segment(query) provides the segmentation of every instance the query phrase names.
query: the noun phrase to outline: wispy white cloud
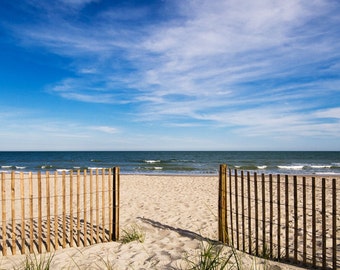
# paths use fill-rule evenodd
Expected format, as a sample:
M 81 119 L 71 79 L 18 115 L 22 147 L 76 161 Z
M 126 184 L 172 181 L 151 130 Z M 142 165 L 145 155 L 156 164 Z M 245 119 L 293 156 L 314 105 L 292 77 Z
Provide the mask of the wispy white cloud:
M 91 126 L 90 129 L 106 133 L 111 134 L 115 134 L 119 132 L 117 128 L 108 126 Z
M 94 2 L 98 2 L 101 0 L 60 0 L 58 1 L 62 3 L 61 4 L 69 5 L 82 6 L 83 6 L 90 3 Z
M 340 107 L 335 107 L 337 108 L 330 108 L 322 110 L 319 110 L 314 113 L 315 117 L 322 118 L 327 118 L 340 119 Z
M 9 107 L 5 110 L 3 107 L 0 111 L 0 148 L 2 151 L 9 150 L 73 150 L 85 150 L 83 149 L 96 150 L 101 149 L 108 150 L 109 144 L 121 139 L 119 133 L 122 131 L 120 127 L 100 125 L 90 125 L 86 122 L 79 122 L 73 119 L 66 119 L 55 117 L 56 118 L 42 116 L 40 110 L 23 110 L 19 108 Z
M 174 17 L 155 24 L 146 20 L 142 25 L 135 23 L 150 16 L 148 8 L 125 8 L 124 12 L 112 9 L 100 12 L 93 16 L 91 25 L 83 21 L 65 19 L 66 12 L 61 10 L 51 18 L 42 16 L 40 24 L 17 28 L 17 34 L 22 36 L 22 43 L 41 46 L 48 50 L 71 59 L 75 68 L 75 76 L 63 80 L 49 88 L 50 92 L 66 98 L 86 102 L 121 104 L 135 104 L 139 121 L 158 121 L 179 126 L 196 126 L 198 121 L 205 125 L 236 127 L 238 131 L 247 130 L 252 134 L 273 133 L 295 131 L 298 135 L 319 134 L 320 127 L 334 136 L 338 129 L 331 123 L 320 123 L 320 118 L 333 117 L 338 113 L 338 109 L 319 110 L 327 105 L 327 101 L 340 93 L 338 85 L 340 68 L 338 64 L 340 35 L 338 28 L 340 21 L 338 14 L 340 8 L 336 1 L 298 1 L 294 0 L 280 1 L 193 0 L 184 2 L 176 1 L 177 7 L 174 11 Z M 93 1 L 90 0 L 74 0 L 68 4 L 82 7 Z M 109 128 L 103 127 L 101 131 L 116 132 Z

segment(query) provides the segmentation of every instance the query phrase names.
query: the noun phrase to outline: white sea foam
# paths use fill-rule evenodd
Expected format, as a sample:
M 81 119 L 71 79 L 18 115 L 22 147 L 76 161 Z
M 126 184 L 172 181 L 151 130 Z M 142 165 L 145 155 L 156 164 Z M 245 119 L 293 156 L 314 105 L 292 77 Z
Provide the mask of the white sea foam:
M 302 170 L 304 166 L 302 165 L 292 165 L 290 166 L 278 166 L 279 169 L 296 170 Z
M 160 163 L 160 160 L 144 160 L 145 163 L 151 163 L 149 164 L 156 163 Z
M 321 168 L 319 169 L 324 168 L 330 168 L 333 166 L 329 165 L 312 165 L 309 167 L 313 168 L 317 168 L 315 169 Z
M 60 173 L 65 172 L 70 172 L 70 170 L 68 169 L 57 169 L 56 171 Z
M 162 170 L 164 168 L 162 167 L 154 167 L 155 170 Z
M 89 170 L 98 170 L 96 169 L 101 170 L 104 168 L 100 167 L 88 167 Z
M 51 165 L 43 165 L 42 164 L 41 169 L 50 169 L 54 167 Z
M 0 167 L 3 169 L 13 169 L 22 170 L 26 168 L 25 166 L 14 166 L 8 165 L 4 165 Z
M 258 169 L 266 169 L 268 167 L 265 165 L 261 166 L 257 166 Z
M 340 173 L 334 172 L 315 172 L 316 175 L 340 175 Z

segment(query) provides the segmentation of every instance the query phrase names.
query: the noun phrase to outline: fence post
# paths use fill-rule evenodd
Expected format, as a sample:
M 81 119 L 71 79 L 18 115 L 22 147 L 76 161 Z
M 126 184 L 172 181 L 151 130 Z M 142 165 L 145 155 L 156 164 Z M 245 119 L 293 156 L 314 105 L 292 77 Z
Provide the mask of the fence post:
M 333 257 L 332 255 L 333 261 L 333 269 L 336 269 L 337 265 L 337 244 L 336 246 L 337 240 L 337 236 L 336 238 L 337 230 L 337 211 L 336 185 L 336 178 L 332 179 L 332 203 L 333 207 L 332 212 L 332 235 L 333 233 L 332 241 Z
M 226 178 L 227 166 L 226 164 L 222 164 L 220 165 L 219 178 L 219 191 L 218 220 L 219 241 L 223 243 L 227 243 L 227 236 L 226 215 Z
M 38 240 L 38 253 L 42 253 L 42 184 L 41 171 L 38 171 L 38 209 Z
M 235 196 L 235 212 L 236 230 L 236 245 L 238 251 L 239 249 L 239 213 L 238 208 L 239 210 L 238 202 L 239 198 L 238 191 L 238 173 L 236 168 L 234 171 L 234 176 L 235 184 L 234 182 Z
M 6 176 L 5 172 L 2 172 L 1 175 L 1 192 L 2 198 L 1 196 L 2 204 L 2 248 L 2 254 L 3 256 L 7 256 L 7 231 L 6 222 L 7 218 L 6 213 Z
M 113 170 L 113 231 L 112 240 L 114 241 L 118 241 L 119 239 L 119 201 L 120 189 L 119 191 L 120 183 L 120 168 L 118 167 L 114 167 Z
M 322 208 L 321 212 L 322 216 L 322 268 L 325 269 L 326 267 L 326 179 L 324 178 L 322 178 Z
M 12 232 L 11 236 L 12 238 L 12 254 L 15 255 L 16 253 L 16 237 L 15 212 L 16 212 L 15 205 L 15 173 L 13 170 L 11 173 L 11 214 Z
M 258 197 L 258 189 L 257 176 L 257 172 L 254 172 L 254 190 L 255 208 L 255 245 L 255 255 L 258 256 L 259 254 L 259 223 L 258 206 L 259 202 Z

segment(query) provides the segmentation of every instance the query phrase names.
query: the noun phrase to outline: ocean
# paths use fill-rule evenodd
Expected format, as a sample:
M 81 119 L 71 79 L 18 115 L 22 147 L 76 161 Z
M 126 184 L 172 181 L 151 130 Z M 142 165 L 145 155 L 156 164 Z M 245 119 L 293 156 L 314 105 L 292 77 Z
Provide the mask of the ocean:
M 251 172 L 279 174 L 317 174 L 340 175 L 340 151 L 325 152 L 303 151 L 192 151 L 67 151 L 45 152 L 34 151 L 30 152 L 0 152 L 0 172 L 7 172 L 11 171 L 20 172 L 55 171 L 64 171 L 103 168 L 119 166 L 122 174 L 173 174 L 196 175 L 217 175 L 221 163 L 227 164 L 231 168 L 246 170 Z

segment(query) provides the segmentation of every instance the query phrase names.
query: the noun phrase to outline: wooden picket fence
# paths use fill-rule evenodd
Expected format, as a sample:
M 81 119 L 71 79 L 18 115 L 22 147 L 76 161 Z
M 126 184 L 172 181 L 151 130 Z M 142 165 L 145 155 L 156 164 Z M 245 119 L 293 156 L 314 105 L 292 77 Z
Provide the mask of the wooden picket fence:
M 0 251 L 4 256 L 8 255 L 34 253 L 41 253 L 68 247 L 82 247 L 101 242 L 116 241 L 119 237 L 119 167 L 115 168 L 77 171 L 51 173 L 47 171 L 43 173 L 17 173 L 13 172 L 9 173 L 2 172 L 0 175 L 1 179 L 1 206 L 2 214 L 0 218 Z
M 270 259 L 287 262 L 302 264 L 308 267 L 319 267 L 323 269 L 340 269 L 340 196 L 336 196 L 339 191 L 338 184 L 339 178 L 325 177 L 285 175 L 267 175 L 234 170 L 229 169 L 227 165 L 223 164 L 220 166 L 219 181 L 219 240 L 233 246 L 237 249 L 250 254 Z

